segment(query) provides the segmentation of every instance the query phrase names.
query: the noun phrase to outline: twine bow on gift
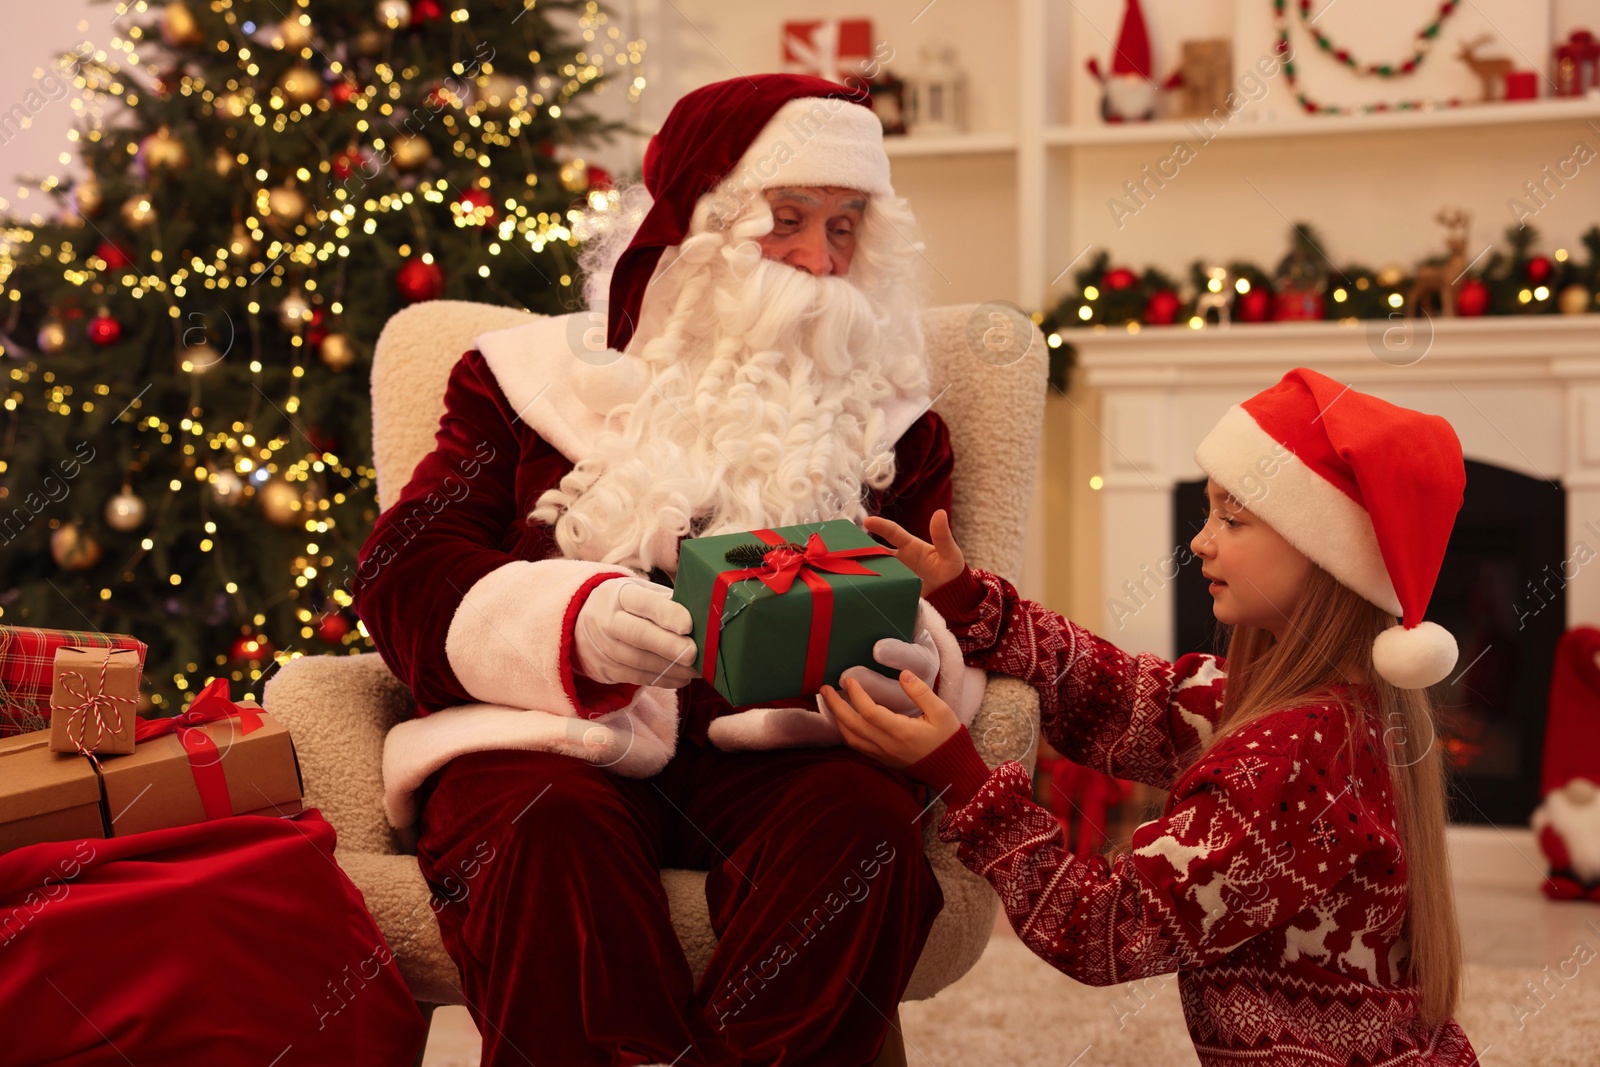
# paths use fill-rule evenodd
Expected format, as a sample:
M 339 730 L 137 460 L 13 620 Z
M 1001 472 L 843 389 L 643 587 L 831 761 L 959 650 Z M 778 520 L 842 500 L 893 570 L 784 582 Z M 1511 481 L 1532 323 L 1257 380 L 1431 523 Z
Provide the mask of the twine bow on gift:
M 52 716 L 63 711 L 68 714 L 66 731 L 79 753 L 89 755 L 115 730 L 106 720 L 106 715 L 116 703 L 137 704 L 137 698 L 105 693 L 104 689 L 107 673 L 111 664 L 111 653 L 103 658 L 94 694 L 88 692 L 89 683 L 85 673 L 75 670 L 64 670 L 61 675 L 61 686 L 76 703 L 68 705 L 51 704 Z M 95 734 L 93 741 L 85 743 L 89 722 L 93 723 Z
M 142 720 L 135 727 L 135 744 L 175 732 L 187 754 L 191 770 L 208 820 L 230 817 L 233 813 L 222 763 L 222 756 L 212 738 L 200 726 L 230 718 L 239 719 L 241 735 L 247 735 L 265 724 L 256 710 L 233 703 L 229 698 L 227 678 L 213 678 L 184 712 L 175 717 Z
M 804 692 L 818 692 L 823 684 L 828 641 L 833 618 L 833 589 L 819 572 L 877 577 L 878 573 L 856 562 L 857 558 L 894 555 L 891 549 L 877 545 L 833 550 L 826 547 L 819 533 L 813 531 L 802 550 L 781 538 L 773 530 L 763 529 L 752 533 L 770 546 L 762 555 L 761 565 L 718 573 L 713 586 L 704 652 L 703 676 L 708 683 L 715 683 L 718 645 L 728 591 L 738 580 L 757 579 L 778 595 L 787 594 L 798 577 L 812 593 L 812 607 L 803 680 Z M 748 550 L 757 550 L 759 546 L 739 546 Z

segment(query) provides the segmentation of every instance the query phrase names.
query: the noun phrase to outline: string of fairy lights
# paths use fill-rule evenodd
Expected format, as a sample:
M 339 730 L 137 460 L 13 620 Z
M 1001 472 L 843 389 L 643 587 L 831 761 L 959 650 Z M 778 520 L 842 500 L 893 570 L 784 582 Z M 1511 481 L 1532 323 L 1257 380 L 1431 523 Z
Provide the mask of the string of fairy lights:
M 433 86 L 426 100 L 458 160 L 485 172 L 470 184 L 432 177 L 410 187 L 364 196 L 360 177 L 372 156 L 355 143 L 270 185 L 276 137 L 339 106 L 356 110 L 355 132 L 402 173 L 419 169 L 432 157 L 430 142 L 402 125 L 400 101 L 416 97 L 418 69 L 375 60 L 363 85 L 349 65 L 318 52 L 307 0 L 297 0 L 277 26 L 259 28 L 236 13 L 234 0 L 209 0 L 231 31 L 208 46 L 233 58 L 238 74 L 211 79 L 188 69 L 155 91 L 191 99 L 196 113 L 257 131 L 251 143 L 217 147 L 205 164 L 218 177 L 257 183 L 226 244 L 169 261 L 160 244 L 161 219 L 148 196 L 137 193 L 120 206 L 121 219 L 132 231 L 149 230 L 153 249 L 137 264 L 93 225 L 82 239 L 106 238 L 87 255 L 69 239 L 34 247 L 40 214 L 29 225 L 8 220 L 0 231 L 0 287 L 13 303 L 23 294 L 7 284 L 26 246 L 37 260 L 58 262 L 62 278 L 80 290 L 165 302 L 192 391 L 187 415 L 175 421 L 142 412 L 136 397 L 119 416 L 139 437 L 136 455 L 155 442 L 180 448 L 189 477 L 172 477 L 154 506 L 158 524 L 179 493 L 201 490 L 198 549 L 216 563 L 219 586 L 247 613 L 237 582 L 225 573 L 210 505 L 238 504 L 251 491 L 275 523 L 304 530 L 304 549 L 291 560 L 286 589 L 250 616 L 259 628 L 276 602 L 293 597 L 336 564 L 324 545 L 338 523 L 331 510 L 376 483 L 375 469 L 347 463 L 305 437 L 295 420 L 313 338 L 324 363 L 337 372 L 354 359 L 348 344 L 334 328 L 344 311 L 345 267 L 354 234 L 374 235 L 383 218 L 428 204 L 447 204 L 455 227 L 485 229 L 489 256 L 537 254 L 553 243 L 569 245 L 594 221 L 579 210 L 533 210 L 518 194 L 490 194 L 491 152 L 522 152 L 528 191 L 539 184 L 523 129 L 544 118 L 559 119 L 572 98 L 609 71 L 635 104 L 645 87 L 643 40 L 627 40 L 593 1 L 577 14 L 583 46 L 572 61 L 523 83 L 486 60 L 454 63 L 454 79 Z M 103 100 L 139 108 L 143 90 L 123 68 L 152 67 L 136 50 L 157 35 L 175 49 L 207 44 L 182 0 L 173 0 L 150 25 L 127 25 L 105 49 L 78 53 L 72 80 L 85 119 L 67 137 L 88 147 L 117 134 L 107 126 Z M 252 395 L 250 418 L 208 425 L 200 400 L 205 372 L 224 357 L 207 339 L 186 340 L 184 300 L 207 291 L 250 290 L 246 303 Z M 102 382 L 86 398 L 31 359 L 10 369 L 3 409 L 17 413 L 34 373 L 46 387 L 44 409 L 63 418 L 90 413 L 112 393 Z M 262 389 L 263 355 L 258 316 L 276 313 L 291 345 L 287 395 L 274 402 Z M 279 661 L 305 654 L 297 648 L 280 652 L 248 629 L 228 652 L 215 655 L 217 667 L 243 660 L 232 679 L 253 682 L 265 674 L 264 653 Z M 189 166 L 184 142 L 162 127 L 124 146 L 150 172 Z M 602 214 L 620 204 L 615 190 L 591 186 L 589 165 L 575 157 L 560 164 L 560 183 L 569 192 L 587 191 L 588 212 Z M 117 572 L 124 585 L 147 555 L 175 590 L 186 584 L 159 539 L 145 536 Z M 402 243 L 395 251 L 426 280 L 440 276 L 418 217 L 416 248 Z M 279 408 L 296 432 L 258 439 L 251 426 L 260 399 Z M 260 48 L 292 52 L 295 63 L 271 87 L 258 86 Z M 86 222 L 102 208 L 100 183 L 92 176 L 72 187 L 72 210 Z M 407 0 L 379 0 L 377 18 L 392 31 L 413 16 Z M 202 664 L 191 660 L 172 679 L 179 692 L 199 689 Z M 337 639 L 353 654 L 373 647 L 360 621 Z M 147 508 L 125 483 L 121 513 L 138 528 Z M 466 6 L 440 12 L 477 47 Z M 320 632 L 314 612 L 301 603 L 296 612 L 304 639 Z M 150 13 L 148 2 L 118 2 L 115 19 Z M 314 204 L 301 189 L 321 180 L 328 187 L 325 202 Z M 342 609 L 353 599 L 341 583 L 327 595 Z M 62 180 L 52 176 L 35 187 L 57 194 Z M 476 272 L 487 279 L 495 268 L 485 261 Z M 99 589 L 101 601 L 116 595 L 110 584 Z M 326 308 L 312 305 L 326 291 Z

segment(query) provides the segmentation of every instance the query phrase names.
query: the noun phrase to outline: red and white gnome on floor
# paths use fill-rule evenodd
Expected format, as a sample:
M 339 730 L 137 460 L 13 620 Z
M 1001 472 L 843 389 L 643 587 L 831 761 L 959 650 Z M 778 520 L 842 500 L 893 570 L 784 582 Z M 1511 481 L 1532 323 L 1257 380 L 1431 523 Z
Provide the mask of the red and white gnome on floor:
M 1558 643 L 1551 680 L 1541 785 L 1543 801 L 1533 814 L 1530 822 L 1552 870 L 1542 889 L 1550 899 L 1600 901 L 1600 628 L 1576 627 L 1565 633 Z

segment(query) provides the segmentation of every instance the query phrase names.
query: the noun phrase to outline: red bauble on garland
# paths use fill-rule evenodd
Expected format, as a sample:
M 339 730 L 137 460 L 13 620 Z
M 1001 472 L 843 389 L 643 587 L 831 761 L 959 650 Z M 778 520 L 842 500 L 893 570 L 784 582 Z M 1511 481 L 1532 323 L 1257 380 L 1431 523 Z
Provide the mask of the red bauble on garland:
M 117 245 L 108 240 L 102 240 L 95 249 L 95 256 L 105 261 L 107 270 L 120 270 L 131 265 L 132 261 L 131 257 Z
M 1554 270 L 1554 265 L 1548 257 L 1542 256 L 1530 258 L 1526 265 L 1526 271 L 1529 281 L 1535 285 L 1542 285 L 1548 282 Z
M 1470 277 L 1463 281 L 1456 295 L 1455 305 L 1457 315 L 1464 317 L 1475 317 L 1484 315 L 1489 308 L 1491 295 L 1489 288 L 1480 278 Z
M 1137 283 L 1138 277 L 1134 272 L 1126 268 L 1114 268 L 1107 271 L 1102 278 L 1102 283 L 1108 290 L 1120 290 L 1128 288 Z
M 1238 295 L 1234 303 L 1232 318 L 1240 322 L 1253 323 L 1267 322 L 1270 318 L 1272 309 L 1272 292 L 1263 285 L 1252 286 L 1249 291 Z
M 437 0 L 413 0 L 411 7 L 411 26 L 417 26 L 436 21 L 443 17 L 443 11 Z
M 479 187 L 471 187 L 461 193 L 456 202 L 456 214 L 469 224 L 479 226 L 486 225 L 494 220 L 496 213 L 492 196 L 489 190 Z
M 1181 301 L 1172 289 L 1161 289 L 1151 294 L 1145 305 L 1141 316 L 1142 322 L 1148 325 L 1165 325 L 1174 323 L 1182 305 Z
M 95 345 L 108 346 L 116 343 L 122 337 L 122 326 L 110 313 L 108 309 L 102 307 L 94 318 L 88 325 L 86 331 L 89 338 Z
M 340 612 L 335 611 L 324 615 L 319 621 L 316 628 L 317 635 L 323 640 L 330 643 L 338 643 L 352 628 L 348 619 Z
M 397 288 L 404 299 L 411 303 L 416 303 L 436 299 L 442 295 L 445 281 L 443 271 L 436 263 L 423 261 L 420 257 L 411 257 L 403 264 L 396 277 Z

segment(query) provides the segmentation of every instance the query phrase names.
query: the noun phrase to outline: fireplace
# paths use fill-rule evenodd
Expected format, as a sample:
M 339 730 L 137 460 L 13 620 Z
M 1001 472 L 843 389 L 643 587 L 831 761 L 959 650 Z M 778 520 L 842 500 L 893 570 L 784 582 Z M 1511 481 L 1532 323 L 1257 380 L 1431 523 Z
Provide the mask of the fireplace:
M 1565 589 L 1575 565 L 1552 565 L 1563 558 L 1561 532 L 1565 526 L 1565 492 L 1556 484 L 1468 459 L 1466 492 L 1426 616 L 1455 635 L 1461 655 L 1442 693 L 1441 739 L 1452 766 L 1452 817 L 1457 822 L 1523 824 L 1536 804 L 1550 671 L 1566 614 Z M 1174 580 L 1176 653 L 1215 650 L 1216 625 L 1206 584 L 1195 559 Z M 1199 527 L 1205 505 L 1204 478 L 1179 483 L 1173 488 L 1174 544 L 1187 544 Z
M 1452 818 L 1463 823 L 1525 824 L 1537 800 L 1548 682 L 1556 640 L 1570 626 L 1600 624 L 1600 565 L 1584 565 L 1600 558 L 1600 316 L 1441 320 L 1404 361 L 1382 359 L 1373 324 L 1288 323 L 1200 329 L 1086 330 L 1073 337 L 1085 384 L 1099 393 L 1098 412 L 1086 406 L 1099 432 L 1102 618 L 1081 620 L 1129 652 L 1151 651 L 1169 658 L 1191 650 L 1213 650 L 1214 621 L 1198 565 L 1181 566 L 1203 510 L 1203 474 L 1193 460 L 1194 447 L 1231 405 L 1274 383 L 1291 367 L 1307 366 L 1391 402 L 1441 415 L 1455 427 L 1467 459 L 1467 491 L 1427 615 L 1455 634 L 1462 654 L 1446 687 L 1441 738 L 1454 766 Z

